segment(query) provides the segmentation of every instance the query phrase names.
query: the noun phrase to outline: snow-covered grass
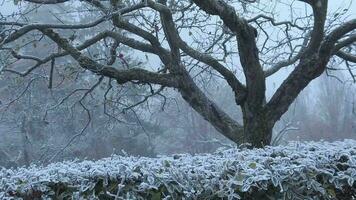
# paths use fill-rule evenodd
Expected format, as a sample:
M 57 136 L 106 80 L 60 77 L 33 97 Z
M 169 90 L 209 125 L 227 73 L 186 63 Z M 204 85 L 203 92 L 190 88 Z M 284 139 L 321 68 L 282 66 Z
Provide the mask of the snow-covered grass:
M 286 146 L 268 147 L 264 149 L 222 149 L 213 154 L 187 155 L 176 155 L 171 157 L 147 158 L 114 156 L 96 161 L 69 161 L 51 164 L 47 166 L 33 166 L 26 168 L 0 170 L 0 199 L 11 199 L 19 197 L 30 199 L 40 198 L 49 199 L 57 198 L 90 199 L 224 199 L 351 199 L 356 197 L 356 140 L 346 140 L 332 143 L 326 142 L 290 143 Z

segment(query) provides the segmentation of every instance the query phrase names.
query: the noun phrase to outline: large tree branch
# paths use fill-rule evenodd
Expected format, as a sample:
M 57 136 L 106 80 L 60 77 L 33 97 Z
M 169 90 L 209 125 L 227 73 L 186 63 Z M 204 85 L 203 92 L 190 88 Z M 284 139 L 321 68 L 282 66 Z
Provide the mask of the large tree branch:
M 293 71 L 282 84 L 277 90 L 270 100 L 266 105 L 267 115 L 272 125 L 279 120 L 282 115 L 287 111 L 289 107 L 298 95 L 310 82 L 312 80 L 320 75 L 324 70 L 329 59 L 327 56 L 322 60 L 316 55 L 323 40 L 324 36 L 324 29 L 326 17 L 327 9 L 327 0 L 319 0 L 315 1 L 303 1 L 308 3 L 312 6 L 313 10 L 314 18 L 314 22 L 313 29 L 311 33 L 311 37 L 306 49 L 301 57 L 300 62 Z
M 83 54 L 78 50 L 71 45 L 67 40 L 63 38 L 57 33 L 50 29 L 41 29 L 39 30 L 52 40 L 59 46 L 66 51 L 78 62 L 80 66 L 93 72 L 110 78 L 116 79 L 119 84 L 123 84 L 127 82 L 135 80 L 141 83 L 148 83 L 157 84 L 169 87 L 178 87 L 178 79 L 169 74 L 160 74 L 152 72 L 142 69 L 136 68 L 125 70 L 119 70 L 115 68 L 106 66 L 98 63 Z
M 243 127 L 236 121 L 229 116 L 222 110 L 201 91 L 190 77 L 189 78 L 187 74 L 186 77 L 180 86 L 179 91 L 186 102 L 206 120 L 212 124 L 216 129 L 226 137 L 238 144 L 244 143 L 244 131 Z
M 255 39 L 256 29 L 249 25 L 247 21 L 239 17 L 236 13 L 234 8 L 223 1 L 213 0 L 192 0 L 195 4 L 207 13 L 213 15 L 218 15 L 222 19 L 224 23 L 229 29 L 235 33 L 237 38 L 240 61 L 243 69 L 246 80 L 246 84 L 248 93 L 247 94 L 246 101 L 249 105 L 250 109 L 257 109 L 255 111 L 260 110 L 265 100 L 265 78 L 263 70 L 259 61 L 258 51 Z
M 334 54 L 348 59 L 353 60 L 352 56 L 341 51 L 340 49 L 356 41 L 356 37 L 354 33 L 349 37 L 348 38 L 343 40 L 338 43 L 338 41 L 350 32 L 356 30 L 356 19 L 352 19 L 352 20 L 346 22 L 329 33 L 329 34 L 322 43 L 320 47 L 319 56 L 322 57 L 330 56 Z
M 347 22 L 335 29 L 327 36 L 321 41 L 318 39 L 312 38 L 313 42 L 318 44 L 319 47 L 315 47 L 311 43 L 308 50 L 316 48 L 318 50 L 310 53 L 312 55 L 306 55 L 306 57 L 300 60 L 300 62 L 295 69 L 282 84 L 278 89 L 266 106 L 267 111 L 272 123 L 280 119 L 281 116 L 286 112 L 288 108 L 303 89 L 314 79 L 319 76 L 324 72 L 329 61 L 333 53 L 335 45 L 339 39 L 340 39 L 346 34 L 356 29 L 356 20 L 352 20 Z M 326 5 L 322 6 L 324 10 L 322 14 L 319 10 L 316 14 L 324 16 L 326 12 Z M 314 27 L 319 31 L 321 24 L 314 24 Z M 314 37 L 320 37 L 321 33 L 317 34 L 314 34 Z M 328 2 L 324 2 L 325 4 Z
M 327 13 L 327 8 L 328 0 L 317 0 L 313 1 L 307 0 L 309 1 L 303 1 L 305 2 L 311 5 L 311 6 L 313 10 L 314 21 L 313 30 L 312 29 L 310 40 L 304 52 L 303 51 L 302 59 L 306 57 L 310 57 L 311 56 L 316 52 L 317 52 L 320 46 L 320 45 L 324 38 L 324 32 L 325 24 Z
M 165 4 L 165 0 L 160 0 L 158 1 L 160 4 L 153 2 L 155 1 L 147 0 L 148 4 L 155 9 L 159 11 L 160 15 L 161 22 L 163 29 L 164 33 L 166 37 L 171 50 L 171 56 L 174 63 L 178 65 L 181 61 L 181 58 L 179 46 L 177 45 L 176 38 L 177 30 L 173 22 L 173 19 L 169 9 L 165 9 L 165 6 L 162 4 Z
M 322 46 L 323 46 L 326 48 L 327 45 L 333 45 L 340 39 L 341 39 L 348 33 L 355 30 L 356 28 L 356 19 L 353 19 L 348 21 L 336 28 L 331 32 L 329 34 L 325 39 Z M 354 34 L 349 37 L 351 41 L 355 41 L 355 36 Z
M 289 107 L 298 95 L 310 82 L 312 80 L 320 75 L 325 69 L 326 63 L 319 63 L 317 56 L 314 57 L 299 63 L 293 71 L 282 84 L 277 90 L 268 103 L 267 102 L 266 109 L 268 114 L 268 118 L 272 124 L 279 120 L 282 115 L 287 111 Z
M 90 28 L 95 26 L 105 21 L 107 19 L 103 17 L 93 22 L 85 24 L 70 25 L 64 24 L 39 24 L 35 23 L 29 24 L 25 23 L 13 22 L 0 21 L 0 25 L 2 25 L 21 26 L 21 28 L 20 28 L 8 36 L 3 39 L 3 41 L 0 41 L 0 44 L 4 44 L 15 41 L 17 39 L 29 32 L 34 30 L 47 28 L 64 29 L 81 29 Z
M 122 34 L 111 31 L 104 31 L 89 39 L 85 41 L 80 45 L 79 45 L 75 48 L 80 51 L 81 50 L 85 49 L 101 40 L 105 38 L 110 37 L 117 41 L 118 42 L 135 49 L 139 50 L 143 52 L 147 52 L 155 54 L 159 54 L 158 53 L 155 48 L 154 48 L 150 45 L 122 35 Z M 43 59 L 41 59 L 37 57 L 25 55 L 21 55 L 12 50 L 12 54 L 14 58 L 21 59 L 28 59 L 35 60 L 37 63 L 24 72 L 20 72 L 10 69 L 4 69 L 3 71 L 17 74 L 21 76 L 26 76 L 38 67 L 52 60 L 52 59 L 65 56 L 69 54 L 67 51 L 52 54 Z
M 353 34 L 351 35 L 345 39 L 337 43 L 334 48 L 333 53 L 334 54 L 340 58 L 350 62 L 356 63 L 356 55 L 353 55 L 342 50 L 342 48 L 343 48 L 352 44 L 356 42 L 356 34 Z
M 334 48 L 333 52 L 335 53 L 343 48 L 348 46 L 356 42 L 356 34 L 353 34 L 347 37 L 347 38 L 342 40 L 338 42 L 337 43 Z
M 167 36 L 169 33 L 170 40 L 172 44 L 171 45 L 181 49 L 182 51 L 186 53 L 193 58 L 210 66 L 217 71 L 223 76 L 230 86 L 234 92 L 237 104 L 241 104 L 245 98 L 246 92 L 245 86 L 239 81 L 233 73 L 211 56 L 207 54 L 204 54 L 190 47 L 187 43 L 183 41 L 178 32 L 175 26 L 173 19 L 172 14 L 168 7 L 154 2 L 149 0 L 148 2 L 150 7 L 157 11 L 161 13 L 161 20 L 165 23 L 163 23 L 166 28 Z M 165 2 L 159 1 L 163 3 Z
M 339 50 L 336 54 L 337 56 L 345 60 L 346 61 L 347 61 L 351 62 L 356 63 L 356 55 L 352 55 L 352 54 L 344 52 L 344 51 Z

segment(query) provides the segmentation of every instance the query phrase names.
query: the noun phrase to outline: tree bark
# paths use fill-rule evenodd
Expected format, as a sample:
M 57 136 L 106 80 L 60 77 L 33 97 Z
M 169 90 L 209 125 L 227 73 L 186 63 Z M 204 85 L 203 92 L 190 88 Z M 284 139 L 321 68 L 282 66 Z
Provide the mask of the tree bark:
M 261 148 L 265 146 L 270 144 L 272 139 L 272 132 L 275 122 L 270 121 L 266 114 L 266 112 L 262 109 L 257 112 L 253 112 L 251 108 L 250 109 L 248 105 L 244 105 L 243 110 L 242 108 L 243 114 L 244 130 L 243 135 L 243 139 L 244 139 L 243 143 L 247 143 L 251 145 L 251 147 Z

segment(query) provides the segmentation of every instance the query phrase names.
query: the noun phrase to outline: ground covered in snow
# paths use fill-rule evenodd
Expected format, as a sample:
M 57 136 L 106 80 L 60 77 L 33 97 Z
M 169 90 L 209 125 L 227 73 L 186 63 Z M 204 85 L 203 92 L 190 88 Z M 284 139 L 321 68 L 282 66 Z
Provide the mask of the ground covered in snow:
M 269 147 L 251 150 L 238 148 L 222 149 L 213 154 L 187 155 L 177 155 L 170 157 L 148 158 L 115 156 L 97 161 L 71 161 L 56 163 L 46 166 L 32 166 L 28 168 L 8 169 L 0 169 L 0 199 L 14 199 L 18 198 L 29 199 L 67 199 L 71 198 L 76 199 L 351 199 L 356 197 L 356 140 L 346 140 L 332 143 L 324 142 L 310 142 L 306 143 L 294 142 L 290 143 L 286 146 Z

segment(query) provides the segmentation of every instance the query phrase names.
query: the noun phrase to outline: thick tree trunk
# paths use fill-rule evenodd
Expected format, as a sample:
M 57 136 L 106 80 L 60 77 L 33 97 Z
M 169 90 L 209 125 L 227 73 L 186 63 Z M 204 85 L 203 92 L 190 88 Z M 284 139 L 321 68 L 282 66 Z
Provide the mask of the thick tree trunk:
M 246 140 L 246 144 L 247 143 L 251 144 L 251 147 L 261 148 L 267 145 L 269 145 L 271 144 L 272 136 L 272 132 L 273 128 L 263 125 L 265 124 L 260 123 L 256 123 L 257 119 L 256 121 L 253 121 L 249 124 L 244 127 L 244 132 Z
M 274 123 L 270 122 L 270 120 L 266 117 L 265 112 L 262 111 L 257 113 L 253 113 L 248 109 L 245 107 L 243 110 L 244 132 L 243 136 L 244 140 L 243 143 L 247 143 L 251 144 L 251 148 L 252 147 L 260 148 L 270 144 L 272 139 L 272 132 Z
M 265 100 L 257 101 L 247 101 L 241 106 L 243 114 L 243 125 L 241 125 L 236 121 L 230 117 L 205 95 L 197 86 L 187 73 L 188 72 L 182 72 L 183 75 L 181 79 L 182 80 L 179 91 L 185 101 L 220 133 L 237 144 L 249 143 L 253 147 L 260 148 L 271 144 L 272 132 L 274 122 L 268 117 L 265 107 L 264 109 Z M 246 100 L 253 99 L 260 99 L 264 98 L 264 86 L 263 88 L 254 93 L 251 93 Z
M 242 106 L 243 116 L 243 126 L 239 125 L 238 122 L 232 119 L 205 95 L 194 83 L 190 77 L 186 76 L 181 84 L 180 92 L 184 100 L 219 132 L 237 144 L 249 143 L 253 147 L 260 148 L 270 144 L 272 136 L 272 131 L 274 123 L 269 119 L 264 108 L 261 103 L 257 105 L 245 102 L 246 103 Z

